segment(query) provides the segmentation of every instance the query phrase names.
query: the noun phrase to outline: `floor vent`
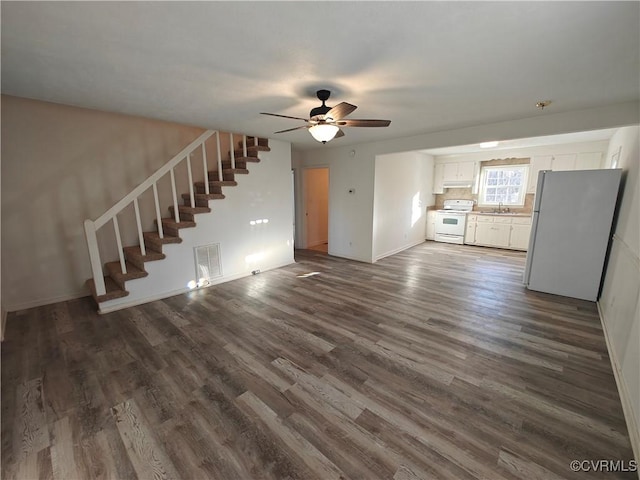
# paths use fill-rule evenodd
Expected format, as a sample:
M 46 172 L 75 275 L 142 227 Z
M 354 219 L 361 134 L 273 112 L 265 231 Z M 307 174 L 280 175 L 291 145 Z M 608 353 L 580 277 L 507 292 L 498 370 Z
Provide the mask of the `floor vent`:
M 220 257 L 220 243 L 210 244 L 211 245 L 199 246 L 194 248 L 197 282 L 198 286 L 205 286 L 209 284 L 211 280 L 222 276 L 222 273 Z

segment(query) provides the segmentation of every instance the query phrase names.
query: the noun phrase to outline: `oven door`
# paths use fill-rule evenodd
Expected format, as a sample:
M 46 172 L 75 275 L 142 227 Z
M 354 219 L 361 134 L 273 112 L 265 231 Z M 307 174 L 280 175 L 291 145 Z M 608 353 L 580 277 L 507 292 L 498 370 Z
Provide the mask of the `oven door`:
M 436 217 L 435 233 L 438 234 L 464 237 L 465 231 L 465 225 L 466 213 L 451 213 L 439 212 Z

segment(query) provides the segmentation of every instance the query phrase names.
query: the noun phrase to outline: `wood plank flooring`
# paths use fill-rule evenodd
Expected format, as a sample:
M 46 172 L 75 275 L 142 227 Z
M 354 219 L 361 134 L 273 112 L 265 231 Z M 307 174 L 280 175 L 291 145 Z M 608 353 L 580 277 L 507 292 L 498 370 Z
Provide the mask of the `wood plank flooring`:
M 99 316 L 89 298 L 11 313 L 2 350 L 2 479 L 172 479 L 493 479 L 637 478 L 635 473 L 573 473 L 570 468 L 571 460 L 632 460 L 632 453 L 596 307 L 593 303 L 527 291 L 521 284 L 524 253 L 428 242 L 370 265 L 331 257 L 316 251 L 298 251 L 295 265 L 118 312 Z

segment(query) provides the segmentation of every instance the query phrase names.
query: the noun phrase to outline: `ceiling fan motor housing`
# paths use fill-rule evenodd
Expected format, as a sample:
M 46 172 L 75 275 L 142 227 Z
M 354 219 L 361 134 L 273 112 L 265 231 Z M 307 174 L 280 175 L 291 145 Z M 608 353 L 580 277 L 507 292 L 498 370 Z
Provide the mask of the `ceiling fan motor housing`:
M 324 104 L 328 100 L 330 96 L 330 91 L 322 89 L 316 92 L 317 98 L 322 101 L 322 106 L 317 107 L 313 108 L 310 112 L 310 117 L 312 118 L 320 115 L 324 115 L 332 109 Z

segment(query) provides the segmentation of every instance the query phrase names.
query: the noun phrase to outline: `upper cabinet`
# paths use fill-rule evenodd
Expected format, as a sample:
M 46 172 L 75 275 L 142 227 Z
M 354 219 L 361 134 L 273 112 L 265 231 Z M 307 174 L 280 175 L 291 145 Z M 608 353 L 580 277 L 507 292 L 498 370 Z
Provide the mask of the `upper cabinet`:
M 434 169 L 434 177 L 433 194 L 444 194 L 444 168 L 445 164 L 439 163 L 441 164 L 435 164 Z
M 538 174 L 542 170 L 551 170 L 552 161 L 553 157 L 550 155 L 545 155 L 541 156 L 535 156 L 531 158 L 530 163 L 530 168 L 528 180 L 528 184 L 527 193 L 535 193 L 537 185 Z
M 434 169 L 434 189 L 433 193 L 438 194 L 442 194 L 446 188 L 465 187 L 469 187 L 473 185 L 476 165 L 476 162 L 470 161 L 465 162 L 436 163 Z
M 603 156 L 601 152 L 583 152 L 585 153 L 571 154 L 545 155 L 531 157 L 530 169 L 527 193 L 535 193 L 537 185 L 538 174 L 542 170 L 564 171 L 575 170 L 586 170 L 602 168 L 602 160 Z

